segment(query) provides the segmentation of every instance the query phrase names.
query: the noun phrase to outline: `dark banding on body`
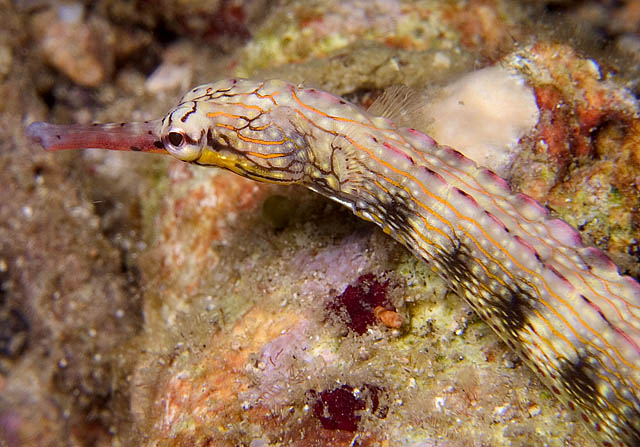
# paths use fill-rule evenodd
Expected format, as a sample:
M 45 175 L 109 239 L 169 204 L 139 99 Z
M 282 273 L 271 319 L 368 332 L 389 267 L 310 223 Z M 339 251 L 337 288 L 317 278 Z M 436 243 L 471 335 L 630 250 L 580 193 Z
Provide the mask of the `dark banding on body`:
M 583 246 L 579 233 L 563 221 L 550 219 L 548 210 L 529 196 L 513 193 L 508 183 L 491 171 L 477 165 L 455 149 L 438 145 L 433 139 L 413 129 L 398 127 L 383 112 L 384 120 L 331 94 L 276 80 L 262 82 L 233 80 L 204 85 L 193 90 L 166 116 L 161 126 L 148 124 L 127 126 L 57 126 L 38 122 L 29 127 L 27 134 L 50 150 L 89 147 L 162 152 L 159 139 L 167 145 L 169 132 L 181 132 L 185 137 L 199 135 L 197 148 L 172 145 L 171 154 L 190 163 L 219 166 L 255 180 L 283 183 L 300 183 L 346 206 L 363 218 L 373 221 L 419 257 L 437 267 L 453 289 L 469 303 L 513 350 L 520 353 L 556 394 L 591 427 L 602 446 L 640 447 L 640 336 L 640 285 L 629 277 L 620 276 L 614 264 L 599 250 Z M 296 156 L 283 150 L 274 151 L 274 138 L 259 138 L 239 132 L 247 126 L 247 118 L 232 113 L 240 107 L 263 118 L 255 131 L 277 126 L 284 141 L 295 141 Z
M 529 292 L 515 284 L 499 285 L 499 292 L 489 292 L 483 285 L 487 283 L 487 278 L 483 276 L 479 277 L 473 274 L 473 266 L 478 263 L 475 258 L 463 243 L 450 254 L 446 256 L 447 260 L 444 264 L 444 268 L 448 270 L 450 275 L 458 278 L 458 284 L 452 284 L 461 296 L 466 296 L 475 289 L 484 301 L 483 305 L 484 309 L 476 307 L 481 317 L 489 313 L 494 324 L 499 320 L 504 329 L 514 336 L 527 327 L 532 307 L 530 303 L 535 302 L 535 297 Z

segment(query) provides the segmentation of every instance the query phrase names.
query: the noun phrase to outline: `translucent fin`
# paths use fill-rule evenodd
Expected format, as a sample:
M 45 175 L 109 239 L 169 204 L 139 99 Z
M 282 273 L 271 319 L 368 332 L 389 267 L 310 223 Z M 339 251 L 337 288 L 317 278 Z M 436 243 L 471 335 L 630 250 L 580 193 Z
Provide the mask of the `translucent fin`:
M 429 124 L 430 120 L 424 112 L 424 108 L 427 98 L 425 94 L 412 88 L 402 85 L 395 85 L 386 89 L 371 105 L 368 110 L 369 113 L 387 118 L 394 122 L 399 127 L 408 127 L 424 131 Z

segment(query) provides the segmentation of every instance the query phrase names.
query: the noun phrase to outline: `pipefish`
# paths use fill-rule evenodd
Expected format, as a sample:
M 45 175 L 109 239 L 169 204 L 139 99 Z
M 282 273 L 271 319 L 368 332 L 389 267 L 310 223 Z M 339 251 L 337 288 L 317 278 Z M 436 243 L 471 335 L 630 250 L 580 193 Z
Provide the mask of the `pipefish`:
M 567 407 L 577 412 L 603 446 L 640 447 L 640 285 L 632 278 L 620 275 L 615 264 L 598 249 L 583 245 L 579 233 L 562 220 L 551 218 L 545 208 L 526 195 L 513 193 L 505 180 L 449 147 L 438 145 L 432 138 L 412 128 L 403 127 L 328 92 L 276 80 L 264 81 L 229 79 L 193 88 L 163 119 L 141 123 L 78 125 L 57 125 L 40 122 L 29 125 L 27 135 L 48 150 L 91 148 L 164 153 L 196 165 L 221 167 L 253 180 L 285 184 L 300 184 L 346 206 L 358 216 L 373 223 L 439 271 L 453 290 L 466 300 L 511 349 L 515 350 Z

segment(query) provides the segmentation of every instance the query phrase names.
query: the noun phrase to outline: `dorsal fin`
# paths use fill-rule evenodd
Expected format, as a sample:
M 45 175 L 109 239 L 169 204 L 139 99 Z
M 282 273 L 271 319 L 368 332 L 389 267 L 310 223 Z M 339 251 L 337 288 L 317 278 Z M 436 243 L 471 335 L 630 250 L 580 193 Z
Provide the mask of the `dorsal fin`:
M 368 109 L 369 113 L 387 118 L 394 122 L 399 127 L 409 127 L 424 131 L 428 124 L 428 119 L 423 111 L 426 103 L 426 95 L 422 92 L 404 85 L 393 85 L 385 90 L 371 105 Z

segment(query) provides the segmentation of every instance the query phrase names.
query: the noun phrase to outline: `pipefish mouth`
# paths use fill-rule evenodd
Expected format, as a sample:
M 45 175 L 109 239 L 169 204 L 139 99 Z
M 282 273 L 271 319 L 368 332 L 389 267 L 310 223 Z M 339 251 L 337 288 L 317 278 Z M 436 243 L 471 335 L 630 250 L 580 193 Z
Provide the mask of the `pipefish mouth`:
M 426 262 L 436 267 L 452 289 L 467 301 L 512 350 L 516 351 L 568 408 L 577 412 L 603 446 L 640 447 L 640 285 L 632 278 L 620 275 L 616 265 L 598 249 L 583 245 L 578 232 L 562 220 L 550 218 L 546 209 L 527 195 L 513 193 L 505 180 L 453 149 L 436 143 L 432 138 L 412 128 L 397 126 L 391 119 L 373 113 L 328 92 L 276 80 L 264 81 L 229 79 L 193 88 L 163 119 L 141 123 L 100 124 L 87 126 L 34 123 L 27 128 L 27 135 L 48 150 L 93 148 L 164 153 L 196 165 L 220 167 L 257 181 L 287 184 L 300 184 L 346 206 L 358 216 L 375 224 Z

